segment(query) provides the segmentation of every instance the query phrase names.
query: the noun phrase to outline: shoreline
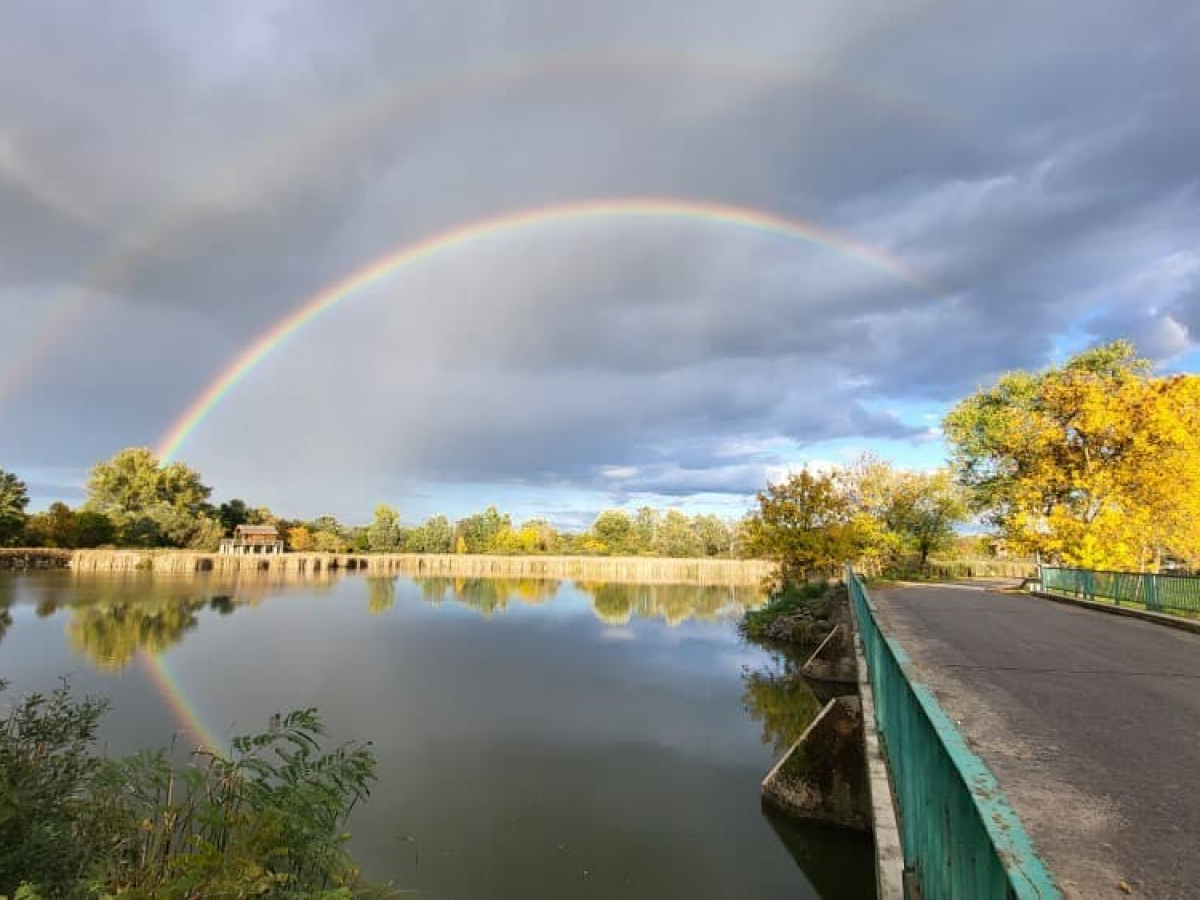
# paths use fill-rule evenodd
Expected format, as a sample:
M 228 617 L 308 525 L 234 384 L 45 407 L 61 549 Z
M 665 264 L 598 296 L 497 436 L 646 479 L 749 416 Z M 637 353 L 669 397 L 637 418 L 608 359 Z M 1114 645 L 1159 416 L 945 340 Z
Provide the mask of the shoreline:
M 433 577 L 499 577 L 595 581 L 621 583 L 720 585 L 760 585 L 774 569 L 770 561 L 703 558 L 467 555 L 451 554 L 286 553 L 275 555 L 226 555 L 179 550 L 101 549 L 97 550 L 18 549 L 0 551 L 0 569 L 14 570 L 67 568 L 80 573 L 141 572 L 169 574 L 267 572 L 297 574 L 354 572 L 377 576 L 410 575 Z

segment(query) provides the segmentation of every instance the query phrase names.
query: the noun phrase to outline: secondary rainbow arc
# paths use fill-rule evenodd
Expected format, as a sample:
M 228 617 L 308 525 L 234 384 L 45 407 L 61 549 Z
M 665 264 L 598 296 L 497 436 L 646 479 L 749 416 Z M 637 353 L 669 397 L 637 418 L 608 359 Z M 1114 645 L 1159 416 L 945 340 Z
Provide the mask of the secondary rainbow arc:
M 405 111 L 527 78 L 539 79 L 590 69 L 632 72 L 659 67 L 669 70 L 710 69 L 727 75 L 738 72 L 780 83 L 800 82 L 898 112 L 949 133 L 957 133 L 960 123 L 935 106 L 870 83 L 859 83 L 831 74 L 792 66 L 778 60 L 650 47 L 598 52 L 555 52 L 529 57 L 505 58 L 470 68 L 439 73 L 423 80 L 390 84 L 278 138 L 239 153 L 197 181 L 191 196 L 202 197 L 209 186 L 241 168 L 272 164 L 283 144 L 291 151 L 341 147 L 349 135 L 358 135 Z M 157 245 L 186 219 L 187 203 L 181 203 L 152 214 L 115 238 L 107 250 L 94 259 L 79 284 L 66 289 L 54 302 L 55 307 L 46 324 L 13 357 L 0 366 L 0 411 L 67 336 L 75 333 L 90 314 L 107 304 L 102 295 L 140 258 L 157 251 Z

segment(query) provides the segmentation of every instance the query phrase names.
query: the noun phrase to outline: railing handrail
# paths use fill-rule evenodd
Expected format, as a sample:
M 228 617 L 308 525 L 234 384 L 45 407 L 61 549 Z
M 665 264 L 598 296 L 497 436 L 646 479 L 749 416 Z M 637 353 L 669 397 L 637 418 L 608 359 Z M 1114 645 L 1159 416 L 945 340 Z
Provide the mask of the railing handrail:
M 1106 570 L 1093 570 L 1084 568 L 1043 565 L 1038 576 L 1042 591 L 1092 600 L 1099 598 L 1111 601 L 1118 606 L 1124 603 L 1137 604 L 1154 613 L 1177 613 L 1187 615 L 1200 615 L 1200 577 L 1168 573 L 1152 573 Z
M 966 896 L 1044 900 L 1061 895 L 989 769 L 969 747 L 928 686 L 920 680 L 906 651 L 879 627 L 876 610 L 861 580 L 848 564 L 845 573 L 875 699 L 877 725 L 897 795 L 906 867 L 918 874 L 922 896 L 931 900 Z M 936 772 L 944 763 L 955 776 L 947 778 L 945 796 L 932 796 L 938 787 Z M 932 734 L 921 726 L 921 717 Z M 906 739 L 919 746 L 905 746 Z
M 1140 572 L 1129 570 L 1099 569 L 1090 569 L 1076 566 L 1052 565 L 1041 564 L 1040 569 L 1044 571 L 1083 572 L 1101 575 L 1113 575 L 1137 577 L 1169 578 L 1195 581 L 1200 583 L 1200 575 L 1184 574 L 1173 572 Z

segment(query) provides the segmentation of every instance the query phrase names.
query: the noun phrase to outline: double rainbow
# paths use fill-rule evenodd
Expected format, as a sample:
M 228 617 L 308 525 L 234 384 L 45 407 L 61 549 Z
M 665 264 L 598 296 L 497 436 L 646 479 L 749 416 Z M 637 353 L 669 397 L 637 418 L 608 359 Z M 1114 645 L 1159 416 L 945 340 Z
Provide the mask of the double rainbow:
M 939 295 L 939 288 L 908 263 L 890 252 L 855 238 L 803 220 L 753 208 L 674 198 L 611 198 L 518 211 L 468 223 L 405 246 L 374 261 L 300 303 L 295 309 L 263 332 L 230 363 L 187 408 L 160 440 L 157 454 L 164 463 L 174 459 L 185 442 L 224 399 L 261 364 L 298 332 L 375 284 L 411 266 L 491 237 L 555 224 L 614 219 L 653 219 L 693 221 L 747 229 L 827 248 L 924 293 Z M 219 750 L 225 743 L 208 727 L 161 654 L 144 656 L 149 673 L 185 730 L 204 745 Z
M 778 60 L 662 48 L 626 49 L 596 52 L 574 51 L 494 59 L 480 65 L 438 73 L 427 79 L 394 82 L 306 120 L 302 126 L 279 134 L 235 154 L 195 178 L 186 194 L 177 202 L 155 212 L 115 237 L 106 250 L 93 260 L 77 285 L 68 288 L 52 300 L 53 312 L 22 349 L 0 365 L 0 411 L 51 357 L 55 350 L 106 304 L 105 296 L 119 286 L 147 256 L 171 259 L 170 239 L 179 236 L 196 204 L 205 205 L 210 194 L 225 195 L 248 173 L 261 173 L 265 179 L 278 171 L 280 148 L 286 147 L 289 160 L 302 159 L 312 171 L 326 167 L 347 145 L 393 123 L 400 117 L 493 91 L 507 91 L 576 74 L 631 75 L 638 76 L 704 73 L 723 79 L 745 79 L 766 89 L 799 85 L 839 101 L 895 113 L 955 139 L 961 139 L 961 123 L 935 106 L 873 84 L 856 82 L 830 73 L 816 73 Z M 108 225 L 94 212 L 71 209 L 66 212 L 95 230 Z M 32 192 L 51 208 L 60 208 L 66 199 L 46 187 Z

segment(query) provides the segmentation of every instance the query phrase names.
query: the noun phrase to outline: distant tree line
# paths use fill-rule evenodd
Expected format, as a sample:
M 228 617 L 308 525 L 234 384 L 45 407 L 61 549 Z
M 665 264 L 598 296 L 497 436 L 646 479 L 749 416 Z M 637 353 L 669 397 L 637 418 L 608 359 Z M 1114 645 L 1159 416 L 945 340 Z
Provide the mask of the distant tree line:
M 364 525 L 344 524 L 328 514 L 311 520 L 288 518 L 238 498 L 216 505 L 210 502 L 212 491 L 195 470 L 182 463 L 161 464 L 148 449 L 131 447 L 94 466 L 86 486 L 86 500 L 77 510 L 59 501 L 43 512 L 27 514 L 29 498 L 26 486 L 16 475 L 0 470 L 0 546 L 83 548 L 106 546 L 182 548 L 210 551 L 239 525 L 274 525 L 290 551 L 304 552 L 635 555 L 682 557 L 742 556 L 745 546 L 740 523 L 711 515 L 693 515 L 644 507 L 632 513 L 615 509 L 601 512 L 589 528 L 579 532 L 561 531 L 542 518 L 518 522 L 494 506 L 455 521 L 437 514 L 418 524 L 406 525 L 396 509 L 383 503 L 376 508 L 372 521 Z
M 455 521 L 437 514 L 416 525 L 404 525 L 396 508 L 381 504 L 367 526 L 343 525 L 329 515 L 308 522 L 273 518 L 264 510 L 253 511 L 246 522 L 276 524 L 291 551 L 384 552 L 527 555 L 635 555 L 685 557 L 727 557 L 740 555 L 744 542 L 739 539 L 741 522 L 730 522 L 713 515 L 687 515 L 677 510 L 660 511 L 645 506 L 633 513 L 610 509 L 599 514 L 588 529 L 578 532 L 561 531 L 542 518 L 515 523 L 511 515 L 493 506 Z

